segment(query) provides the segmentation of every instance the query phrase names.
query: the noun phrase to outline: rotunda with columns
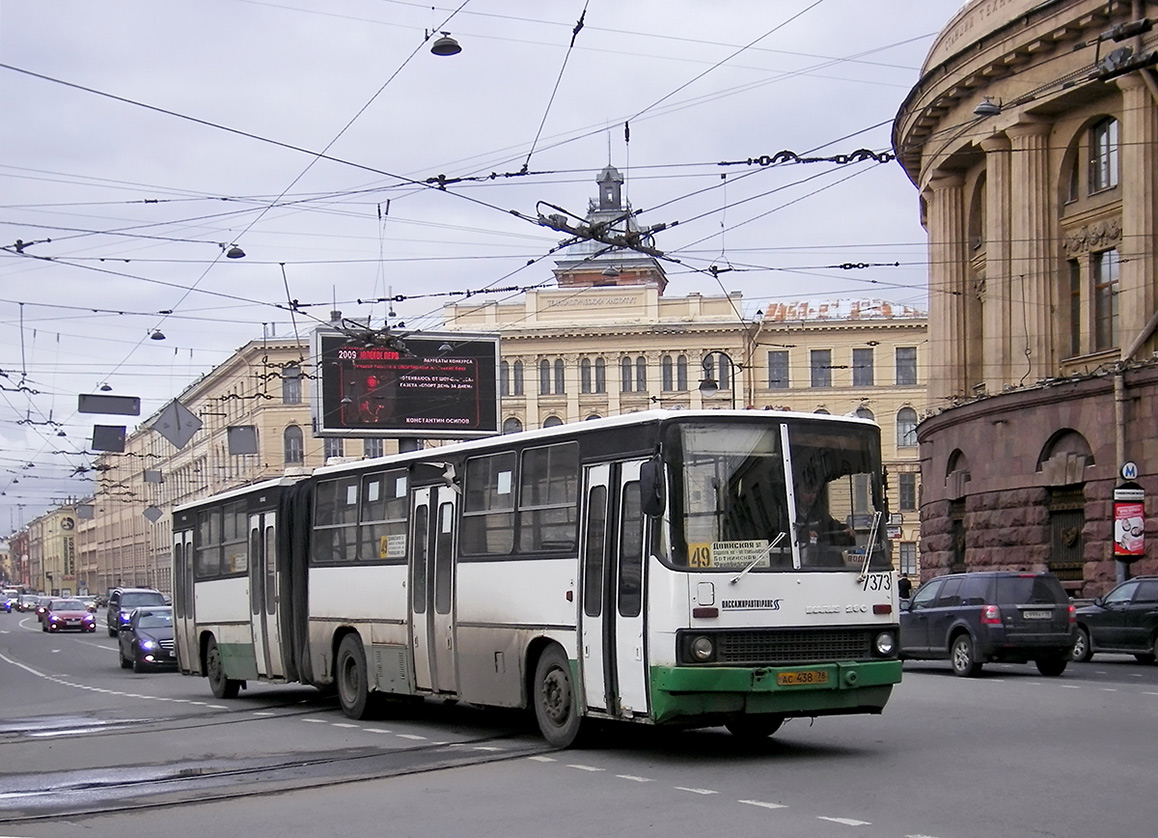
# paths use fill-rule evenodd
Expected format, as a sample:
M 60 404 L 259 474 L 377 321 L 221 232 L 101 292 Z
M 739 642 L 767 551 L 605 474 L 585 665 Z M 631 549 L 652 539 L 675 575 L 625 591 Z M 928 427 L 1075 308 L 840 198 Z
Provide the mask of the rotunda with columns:
M 1158 571 L 1158 368 L 1156 247 L 1158 233 L 1158 3 L 1136 0 L 974 0 L 963 7 L 940 33 L 894 122 L 893 141 L 898 159 L 918 190 L 920 211 L 929 236 L 929 414 L 917 428 L 922 468 L 921 564 L 924 577 L 951 570 L 1052 569 L 1075 595 L 1094 596 L 1128 575 Z M 1134 464 L 1145 496 L 1145 546 L 1115 540 L 1115 493 Z

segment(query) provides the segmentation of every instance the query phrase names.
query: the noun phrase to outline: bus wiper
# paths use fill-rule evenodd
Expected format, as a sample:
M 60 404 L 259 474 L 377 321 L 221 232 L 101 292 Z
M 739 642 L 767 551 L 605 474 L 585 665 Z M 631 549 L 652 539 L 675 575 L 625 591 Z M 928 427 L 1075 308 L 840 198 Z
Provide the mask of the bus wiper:
M 759 554 L 739 573 L 730 580 L 730 584 L 736 584 L 751 570 L 773 550 L 785 537 L 785 533 L 781 532 L 775 538 L 763 551 Z
M 879 528 L 879 524 L 882 516 L 878 509 L 874 514 L 865 553 L 865 557 L 858 580 L 858 582 L 863 582 L 867 575 L 871 560 Z

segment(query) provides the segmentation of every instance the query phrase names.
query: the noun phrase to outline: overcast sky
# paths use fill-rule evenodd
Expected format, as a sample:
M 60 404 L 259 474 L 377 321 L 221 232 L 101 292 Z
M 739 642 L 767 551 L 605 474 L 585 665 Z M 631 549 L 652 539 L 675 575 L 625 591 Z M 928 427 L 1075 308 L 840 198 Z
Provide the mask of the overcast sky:
M 533 223 L 545 203 L 584 216 L 597 172 L 610 161 L 627 176 L 626 193 L 643 225 L 677 224 L 655 238 L 668 257 L 669 295 L 743 293 L 748 314 L 778 299 L 872 297 L 926 310 L 926 253 L 916 192 L 897 163 L 748 165 L 741 162 L 785 150 L 814 157 L 889 149 L 891 123 L 937 33 L 963 4 L 958 0 L 477 0 L 447 5 L 389 0 L 0 0 L 0 362 L 0 534 L 91 488 L 81 475 L 95 417 L 76 413 L 77 397 L 108 383 L 114 394 L 140 396 L 144 420 L 240 346 L 265 334 L 304 336 L 334 308 L 381 326 L 388 295 L 408 328 L 436 328 L 452 292 L 531 286 L 549 281 L 560 234 Z M 431 55 L 429 33 L 448 30 L 463 48 L 456 56 Z M 462 180 L 440 190 L 427 184 L 439 175 Z M 245 250 L 244 259 L 224 258 L 233 243 Z M 848 262 L 874 265 L 854 272 L 835 267 Z M 515 300 L 509 290 L 480 299 Z

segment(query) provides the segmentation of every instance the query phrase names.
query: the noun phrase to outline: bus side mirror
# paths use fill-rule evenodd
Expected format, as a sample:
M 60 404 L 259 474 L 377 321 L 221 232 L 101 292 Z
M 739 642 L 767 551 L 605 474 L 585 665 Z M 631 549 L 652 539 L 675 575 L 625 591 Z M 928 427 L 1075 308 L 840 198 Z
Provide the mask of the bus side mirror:
M 641 509 L 647 516 L 656 517 L 662 514 L 665 504 L 662 460 L 657 457 L 642 463 L 640 469 L 639 484 L 641 495 Z

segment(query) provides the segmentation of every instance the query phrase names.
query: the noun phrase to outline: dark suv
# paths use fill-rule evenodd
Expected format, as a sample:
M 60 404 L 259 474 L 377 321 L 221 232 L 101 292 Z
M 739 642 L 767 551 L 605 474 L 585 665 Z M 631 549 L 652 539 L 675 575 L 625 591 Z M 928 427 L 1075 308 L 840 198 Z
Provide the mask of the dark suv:
M 1095 652 L 1117 652 L 1133 654 L 1142 663 L 1154 663 L 1158 654 L 1158 576 L 1140 576 L 1120 584 L 1104 596 L 1094 600 L 1092 604 L 1079 608 L 1077 612 L 1078 635 L 1073 652 L 1073 659 L 1081 661 L 1088 661 Z
M 107 609 L 106 628 L 110 637 L 117 637 L 120 627 L 128 623 L 132 610 L 142 606 L 163 606 L 167 604 L 163 594 L 155 589 L 143 588 L 115 588 L 110 592 Z
M 1051 573 L 1005 572 L 980 572 L 942 576 L 924 583 L 902 607 L 900 618 L 900 655 L 902 659 L 950 659 L 955 675 L 977 676 L 987 661 L 1023 662 L 1034 661 L 1042 675 L 1059 676 L 1065 669 L 1077 637 L 1074 607 L 1058 579 Z

